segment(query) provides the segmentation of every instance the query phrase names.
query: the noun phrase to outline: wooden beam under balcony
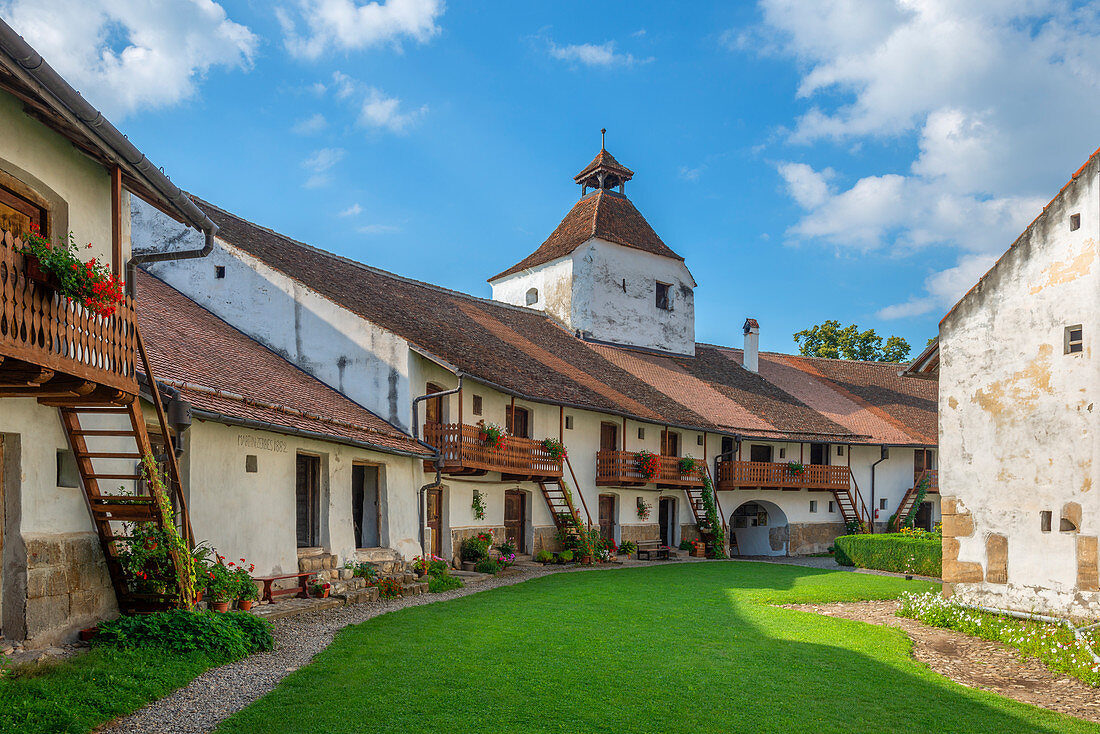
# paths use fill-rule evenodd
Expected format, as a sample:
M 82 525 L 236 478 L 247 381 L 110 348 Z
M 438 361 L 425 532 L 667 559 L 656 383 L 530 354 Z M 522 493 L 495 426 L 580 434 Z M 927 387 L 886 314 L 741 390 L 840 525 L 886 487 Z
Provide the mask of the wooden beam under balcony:
M 502 449 L 491 446 L 478 426 L 458 423 L 453 424 L 425 423 L 423 433 L 425 442 L 441 451 L 444 474 L 459 476 L 482 476 L 492 472 L 499 472 L 503 481 L 552 481 L 563 477 L 562 460 L 552 458 L 541 441 L 520 437 L 508 436 Z M 426 467 L 432 462 L 425 462 Z
M 657 489 L 702 486 L 703 482 L 702 475 L 704 469 L 701 463 L 689 472 L 682 472 L 680 468 L 681 457 L 659 455 L 660 467 L 655 475 L 648 477 L 642 472 L 639 463 L 639 452 L 612 450 L 599 450 L 597 454 L 596 486 L 634 487 L 655 484 Z
M 827 491 L 846 490 L 850 487 L 850 468 L 846 466 L 812 465 L 803 465 L 801 472 L 797 471 L 797 465 L 793 463 L 726 460 L 718 462 L 717 481 L 717 490 L 760 489 Z

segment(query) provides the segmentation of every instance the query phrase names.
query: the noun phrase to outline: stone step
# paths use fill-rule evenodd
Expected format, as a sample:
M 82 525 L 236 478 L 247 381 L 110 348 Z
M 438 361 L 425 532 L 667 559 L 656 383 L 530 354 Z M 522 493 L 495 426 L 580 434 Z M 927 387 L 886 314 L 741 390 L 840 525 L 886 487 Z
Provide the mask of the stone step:
M 429 584 L 426 582 L 415 582 L 402 585 L 401 590 L 401 596 L 412 596 L 424 594 L 429 592 Z
M 362 587 L 355 589 L 351 589 L 344 592 L 336 594 L 336 598 L 342 599 L 347 604 L 355 604 L 373 602 L 379 600 L 379 589 L 376 587 Z

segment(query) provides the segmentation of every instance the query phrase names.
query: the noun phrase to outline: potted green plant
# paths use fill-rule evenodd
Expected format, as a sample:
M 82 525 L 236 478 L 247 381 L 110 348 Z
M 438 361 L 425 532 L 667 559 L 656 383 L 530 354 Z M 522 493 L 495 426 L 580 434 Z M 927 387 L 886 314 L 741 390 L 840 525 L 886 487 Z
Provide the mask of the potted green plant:
M 688 455 L 683 457 L 679 461 L 679 468 L 681 475 L 694 473 L 697 469 L 698 465 L 698 461 L 692 456 Z
M 791 461 L 787 463 L 788 473 L 792 476 L 802 476 L 805 472 L 805 467 L 801 462 Z
M 652 508 L 652 504 L 648 502 L 642 497 L 637 497 L 637 516 L 639 520 L 648 521 Z
M 542 441 L 543 448 L 549 453 L 551 459 L 558 461 L 564 460 L 568 457 L 566 448 L 560 440 L 552 438 L 547 438 Z
M 309 586 L 311 594 L 318 598 L 328 598 L 331 586 L 320 572 L 315 578 L 311 580 Z
M 251 575 L 255 568 L 254 564 L 248 563 L 245 558 L 241 558 L 238 565 L 231 561 L 228 565 L 233 568 L 233 573 L 237 581 L 237 596 L 238 608 L 242 611 L 247 611 L 251 609 L 254 603 L 259 597 L 259 590 Z
M 79 303 L 97 316 L 108 317 L 114 313 L 116 307 L 124 303 L 123 282 L 112 273 L 109 265 L 98 262 L 95 257 L 84 263 L 79 257 L 79 249 L 70 231 L 67 239 L 52 243 L 38 232 L 37 228 L 32 224 L 32 231 L 26 236 L 22 250 L 24 257 L 24 271 L 28 279 L 47 289 Z
M 216 612 L 227 612 L 230 601 L 236 598 L 239 590 L 239 582 L 236 574 L 220 561 L 219 556 L 219 562 L 214 564 L 208 569 L 207 576 L 206 590 L 210 607 Z
M 506 450 L 507 440 L 507 433 L 498 424 L 481 422 L 479 429 L 479 439 L 490 447 L 491 450 L 502 451 Z
M 463 570 L 471 571 L 475 569 L 476 564 L 481 560 L 488 557 L 488 551 L 492 547 L 493 539 L 491 532 L 487 533 L 483 532 L 471 537 L 464 539 L 460 547 L 460 558 Z
M 646 450 L 642 450 L 637 453 L 635 458 L 637 470 L 641 473 L 646 482 L 650 482 L 660 474 L 661 468 L 661 457 Z

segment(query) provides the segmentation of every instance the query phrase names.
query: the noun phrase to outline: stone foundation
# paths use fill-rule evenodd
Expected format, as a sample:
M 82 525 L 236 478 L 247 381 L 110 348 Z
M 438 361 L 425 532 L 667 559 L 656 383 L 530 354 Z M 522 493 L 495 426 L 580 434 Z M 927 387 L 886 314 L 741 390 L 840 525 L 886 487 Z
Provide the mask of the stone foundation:
M 76 639 L 79 630 L 92 626 L 101 621 L 118 615 L 117 603 L 98 537 L 92 534 L 74 533 L 70 534 L 30 535 L 24 536 L 27 558 L 27 590 L 25 612 L 25 633 L 27 647 L 43 647 Z M 13 632 L 5 629 L 6 634 Z
M 644 525 L 622 525 L 620 528 L 621 543 L 628 542 L 637 542 L 643 540 L 660 540 L 660 526 L 657 524 L 646 524 Z
M 451 530 L 453 555 L 453 561 L 456 565 L 460 563 L 461 545 L 464 540 L 484 532 L 491 531 L 496 542 L 502 541 L 505 537 L 505 528 L 502 526 L 494 527 L 466 528 Z
M 557 537 L 557 530 L 556 526 L 543 526 L 533 528 L 533 534 L 532 553 L 536 554 L 541 550 L 545 550 L 549 552 L 557 552 L 563 550 L 562 546 Z
M 698 530 L 697 526 L 693 523 L 689 524 L 682 524 L 680 536 L 681 542 L 690 541 L 701 540 L 701 535 Z
M 846 533 L 845 522 L 828 522 L 826 523 L 789 523 L 789 540 L 788 551 L 790 555 L 803 555 L 827 552 L 828 548 L 834 544 L 836 538 Z

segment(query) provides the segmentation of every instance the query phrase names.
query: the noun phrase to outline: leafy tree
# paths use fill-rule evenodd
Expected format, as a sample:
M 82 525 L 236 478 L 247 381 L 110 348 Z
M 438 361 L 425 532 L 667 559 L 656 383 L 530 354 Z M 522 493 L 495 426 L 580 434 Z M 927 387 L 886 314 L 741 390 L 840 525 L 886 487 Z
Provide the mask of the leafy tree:
M 795 333 L 793 337 L 802 355 L 837 359 L 841 358 L 853 360 L 890 362 L 902 362 L 909 356 L 911 348 L 906 340 L 897 336 L 890 336 L 883 347 L 883 338 L 878 336 L 873 328 L 861 332 L 856 324 L 843 327 L 835 320 L 828 320 L 823 323 Z

